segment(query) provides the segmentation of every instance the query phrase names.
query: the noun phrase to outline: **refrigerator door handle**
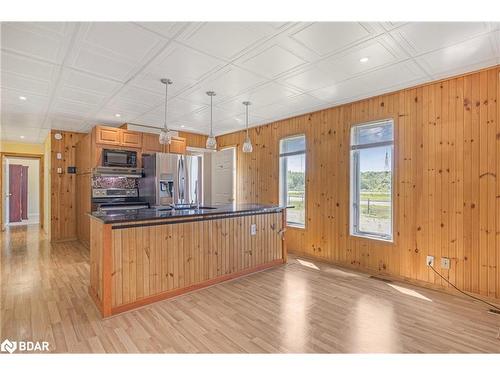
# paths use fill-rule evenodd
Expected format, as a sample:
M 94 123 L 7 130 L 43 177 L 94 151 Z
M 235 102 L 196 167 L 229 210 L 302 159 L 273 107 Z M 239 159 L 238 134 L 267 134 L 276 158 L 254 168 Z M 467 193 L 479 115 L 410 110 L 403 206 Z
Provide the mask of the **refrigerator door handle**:
M 179 193 L 179 203 L 184 203 L 185 197 L 185 172 L 183 156 L 179 156 L 178 167 L 178 173 Z

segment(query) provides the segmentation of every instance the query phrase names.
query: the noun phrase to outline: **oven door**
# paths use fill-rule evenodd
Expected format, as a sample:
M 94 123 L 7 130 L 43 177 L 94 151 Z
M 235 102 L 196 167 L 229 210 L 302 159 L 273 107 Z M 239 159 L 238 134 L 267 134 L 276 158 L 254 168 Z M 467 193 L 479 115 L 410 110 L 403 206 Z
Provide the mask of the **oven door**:
M 137 167 L 137 152 L 133 151 L 121 150 L 103 149 L 103 166 L 112 167 L 122 167 L 133 168 Z

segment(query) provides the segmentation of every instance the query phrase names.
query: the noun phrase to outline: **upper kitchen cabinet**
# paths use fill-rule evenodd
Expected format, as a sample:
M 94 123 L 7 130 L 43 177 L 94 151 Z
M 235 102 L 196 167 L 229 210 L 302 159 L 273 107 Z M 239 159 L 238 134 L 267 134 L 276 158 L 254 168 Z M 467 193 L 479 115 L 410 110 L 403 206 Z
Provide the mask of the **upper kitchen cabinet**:
M 163 146 L 159 142 L 159 138 L 158 134 L 144 133 L 143 134 L 143 143 L 142 152 L 145 153 L 163 152 L 164 150 Z
M 121 130 L 121 141 L 120 145 L 126 147 L 131 147 L 142 148 L 143 138 L 143 134 L 139 132 L 132 131 L 126 130 Z
M 166 152 L 178 154 L 185 154 L 186 152 L 187 145 L 186 140 L 185 138 L 177 137 L 172 137 L 170 145 L 166 145 Z
M 95 134 L 95 139 L 97 144 L 108 145 L 137 148 L 142 148 L 142 133 L 124 129 L 111 127 L 101 126 L 97 126 L 94 128 Z
M 120 146 L 120 134 L 122 130 L 118 128 L 109 127 L 101 126 L 97 126 L 94 128 L 95 134 L 95 139 L 98 144 L 113 145 Z

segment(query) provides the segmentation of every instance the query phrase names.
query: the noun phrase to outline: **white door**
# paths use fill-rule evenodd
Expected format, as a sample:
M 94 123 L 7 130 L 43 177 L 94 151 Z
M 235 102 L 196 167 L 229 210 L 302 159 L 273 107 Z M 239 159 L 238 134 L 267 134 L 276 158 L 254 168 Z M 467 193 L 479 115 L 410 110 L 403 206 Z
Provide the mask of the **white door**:
M 236 170 L 236 149 L 233 146 L 211 154 L 211 161 L 212 173 L 211 177 L 212 185 L 212 200 L 211 204 L 216 205 L 220 205 L 231 204 L 235 202 L 235 192 Z
M 2 196 L 2 213 L 1 211 L 3 226 L 2 230 L 4 230 L 8 222 L 9 216 L 9 176 L 7 162 L 7 158 L 3 156 L 1 162 L 2 164 L 1 169 L 2 177 L 2 192 L 0 192 Z

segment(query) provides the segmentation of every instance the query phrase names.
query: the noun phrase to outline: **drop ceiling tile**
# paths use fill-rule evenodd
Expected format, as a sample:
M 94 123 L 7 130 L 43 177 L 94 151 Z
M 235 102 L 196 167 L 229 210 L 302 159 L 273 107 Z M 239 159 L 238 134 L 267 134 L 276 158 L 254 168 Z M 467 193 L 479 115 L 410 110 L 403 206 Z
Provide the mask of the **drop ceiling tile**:
M 49 104 L 49 97 L 31 94 L 28 95 L 25 91 L 21 91 L 2 88 L 1 93 L 1 102 L 2 112 L 14 111 L 23 112 L 25 111 L 30 113 L 39 111 L 40 112 L 44 112 Z M 23 101 L 19 99 L 20 96 L 23 96 L 27 99 Z
M 10 125 L 3 125 L 1 132 L 1 140 L 20 142 L 34 143 L 38 143 L 39 139 L 40 128 L 36 127 L 14 125 L 8 124 Z M 25 138 L 21 138 L 22 135 Z
M 27 128 L 26 127 L 39 129 L 42 125 L 44 117 L 37 113 L 21 112 L 12 112 L 8 113 L 2 113 L 1 120 L 2 124 L 1 128 L 8 127 Z
M 305 110 L 315 108 L 319 106 L 323 106 L 327 103 L 317 98 L 307 94 L 300 94 L 295 96 L 289 97 L 277 103 L 289 108 L 291 112 L 293 112 Z
M 272 119 L 285 118 L 289 117 L 290 109 L 286 106 L 276 103 L 273 104 L 252 108 L 252 115 L 262 118 Z
M 313 90 L 333 84 L 335 80 L 332 72 L 323 70 L 317 66 L 313 65 L 306 69 L 289 75 L 281 80 L 285 83 L 293 86 L 305 91 Z
M 384 92 L 399 84 L 410 83 L 427 78 L 422 70 L 414 62 L 405 62 L 396 64 L 364 74 L 354 78 L 308 93 L 325 102 L 336 103 L 345 99 L 356 97 L 356 98 L 363 97 L 379 92 Z
M 357 47 L 349 50 L 345 53 L 335 55 L 317 63 L 317 65 L 331 76 L 336 82 L 344 80 L 369 70 L 385 65 L 396 62 L 397 61 L 396 56 L 389 51 L 383 44 L 378 41 L 371 41 L 361 47 Z M 363 58 L 368 58 L 368 61 L 364 62 L 359 61 Z
M 187 25 L 187 23 L 181 22 L 139 22 L 137 24 L 144 28 L 161 35 L 167 38 L 174 38 L 179 32 L 183 28 Z
M 84 103 L 75 101 L 66 100 L 61 98 L 57 98 L 52 105 L 51 114 L 62 115 L 70 115 L 70 117 L 79 117 L 83 118 L 91 114 L 98 109 L 98 105 L 92 105 L 88 103 Z
M 59 70 L 55 64 L 44 62 L 34 59 L 2 51 L 1 54 L 1 66 L 2 72 L 8 72 L 17 74 L 26 77 L 34 78 L 40 80 L 51 81 L 55 79 Z
M 230 66 L 207 79 L 201 82 L 185 93 L 181 95 L 184 98 L 195 103 L 206 104 L 210 104 L 210 97 L 205 93 L 208 91 L 214 91 L 216 95 L 213 100 L 215 104 L 223 101 L 242 92 L 250 89 L 264 82 L 265 79 L 255 74 L 240 68 L 234 66 Z
M 203 24 L 183 40 L 184 43 L 197 49 L 226 60 L 230 60 L 236 57 L 251 46 L 269 36 L 273 34 L 273 29 L 266 25 L 261 23 L 223 22 L 208 22 Z
M 91 105 L 99 105 L 104 104 L 106 95 L 100 95 L 95 93 L 91 91 L 87 91 L 68 86 L 61 86 L 57 93 L 56 98 L 60 98 L 64 100 L 73 101 L 84 103 L 87 103 Z
M 493 42 L 489 35 L 483 35 L 467 41 L 436 51 L 421 56 L 416 59 L 423 66 L 426 71 L 432 75 L 439 75 L 447 72 L 452 73 L 457 72 L 463 72 L 473 70 L 475 66 L 484 66 L 481 62 L 490 61 L 493 65 L 496 60 L 496 53 L 493 47 Z
M 78 132 L 81 131 L 84 125 L 82 119 L 77 117 L 63 116 L 51 116 L 48 121 L 48 123 L 51 129 L 74 131 Z
M 210 73 L 222 67 L 225 63 L 218 59 L 177 43 L 173 43 L 156 57 L 147 68 L 147 72 L 154 74 L 159 78 L 165 77 L 173 80 L 174 84 L 179 80 L 193 83 Z
M 22 95 L 28 96 L 30 93 L 43 96 L 49 96 L 51 92 L 51 82 L 46 80 L 42 80 L 31 78 L 21 75 L 13 73 L 7 72 L 2 72 L 1 77 L 1 87 L 4 88 L 15 90 L 26 93 Z
M 161 102 L 159 101 L 152 103 L 144 103 L 138 102 L 120 97 L 114 97 L 107 105 L 107 107 L 112 108 L 115 113 L 120 113 L 124 112 L 139 115 L 148 111 L 152 109 Z
M 122 82 L 126 81 L 131 77 L 134 70 L 138 68 L 138 64 L 111 54 L 97 51 L 96 49 L 89 47 L 84 47 L 76 51 L 71 61 L 70 66 L 86 72 L 95 74 L 105 78 Z
M 294 90 L 274 82 L 270 82 L 270 83 L 260 86 L 256 89 L 252 91 L 248 97 L 251 102 L 256 106 L 263 106 L 277 102 L 299 93 L 297 90 Z
M 13 51 L 27 56 L 41 59 L 55 63 L 60 63 L 65 55 L 68 44 L 67 44 L 72 27 L 66 27 L 66 24 L 61 24 L 61 28 L 57 28 L 56 32 L 48 26 L 40 27 L 41 23 L 21 22 L 3 22 L 1 26 L 1 45 L 3 50 Z
M 274 45 L 249 58 L 243 60 L 237 64 L 265 77 L 271 78 L 277 75 L 282 74 L 290 70 L 299 67 L 307 62 L 289 51 L 278 45 Z
M 127 86 L 136 87 L 148 91 L 156 95 L 161 95 L 164 99 L 165 93 L 165 86 L 160 80 L 166 76 L 160 73 L 155 74 L 143 72 L 129 82 Z M 177 95 L 192 85 L 196 81 L 183 79 L 176 76 L 175 80 L 172 80 L 173 84 L 170 85 L 168 89 L 169 98 Z
M 408 50 L 412 55 L 416 55 L 438 49 L 446 47 L 473 37 L 488 31 L 488 26 L 486 23 L 474 22 L 418 22 L 414 23 L 409 23 L 392 32 L 391 35 L 399 41 L 404 42 L 403 46 L 408 45 Z
M 116 100 L 126 100 L 144 104 L 148 105 L 150 107 L 155 106 L 161 103 L 165 100 L 164 94 L 157 93 L 134 86 L 128 85 L 119 92 L 113 99 Z
M 229 131 L 234 131 L 238 130 L 245 129 L 246 125 L 246 112 L 241 113 L 228 117 L 224 120 L 218 122 L 217 127 L 217 134 L 223 133 Z M 258 116 L 250 112 L 249 113 L 249 127 L 257 126 L 266 122 L 266 119 Z
M 101 48 L 102 52 L 107 51 L 114 54 L 123 56 L 127 60 L 137 62 L 143 61 L 163 40 L 159 36 L 132 23 L 124 22 L 94 22 L 90 23 L 82 24 L 82 28 L 79 42 L 84 44 L 87 49 Z
M 94 75 L 74 70 L 74 69 L 65 68 L 61 77 L 61 85 L 73 88 L 75 89 L 89 91 L 105 96 L 109 95 L 120 87 L 120 83 L 114 80 L 98 77 Z
M 342 49 L 346 47 L 369 37 L 374 34 L 363 24 L 356 22 L 317 22 L 309 25 L 296 32 L 292 37 L 318 54 L 322 56 Z

